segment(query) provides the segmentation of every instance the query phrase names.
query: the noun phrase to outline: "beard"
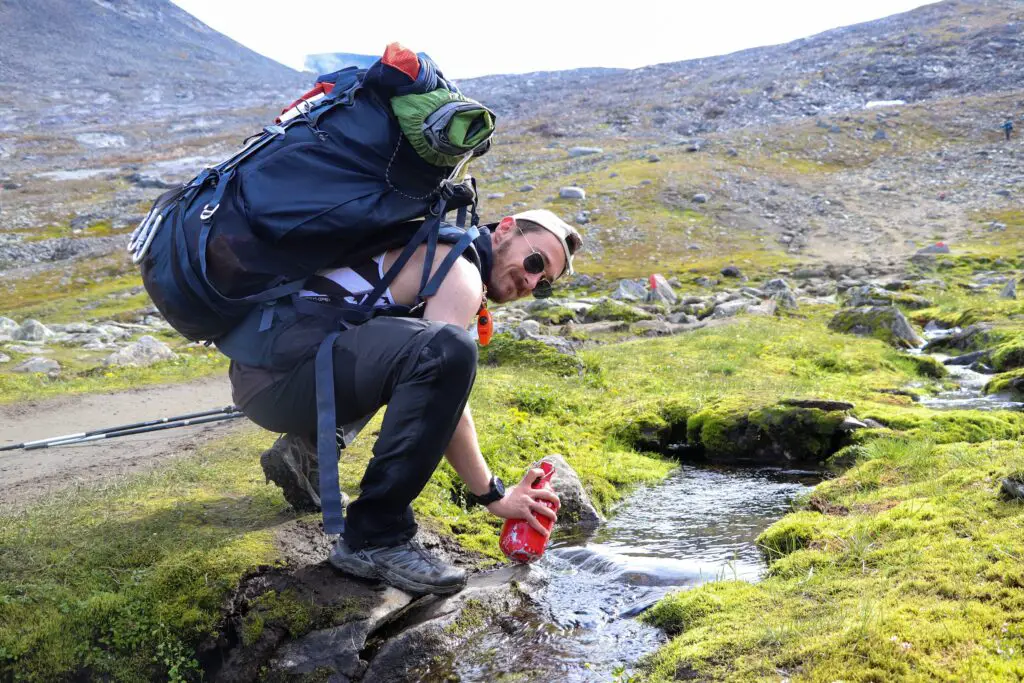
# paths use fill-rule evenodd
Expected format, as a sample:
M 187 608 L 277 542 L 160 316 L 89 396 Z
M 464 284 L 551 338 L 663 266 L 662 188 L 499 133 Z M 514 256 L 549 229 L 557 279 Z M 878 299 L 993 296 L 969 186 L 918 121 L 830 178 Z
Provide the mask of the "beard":
M 505 303 L 517 298 L 513 280 L 505 273 L 508 269 L 506 264 L 510 247 L 508 243 L 503 242 L 494 246 L 492 266 L 489 281 L 487 285 L 487 297 L 497 303 Z

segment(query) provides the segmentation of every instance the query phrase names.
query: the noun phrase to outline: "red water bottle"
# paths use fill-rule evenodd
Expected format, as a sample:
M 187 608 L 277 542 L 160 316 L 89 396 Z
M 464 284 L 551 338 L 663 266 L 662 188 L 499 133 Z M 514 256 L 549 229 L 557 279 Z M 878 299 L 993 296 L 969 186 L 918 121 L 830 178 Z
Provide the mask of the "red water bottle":
M 530 563 L 540 558 L 544 553 L 548 539 L 531 527 L 527 521 L 522 519 L 507 519 L 503 526 L 499 543 L 501 549 L 508 558 L 518 563 Z M 534 489 L 551 488 L 550 483 L 555 471 L 554 467 L 550 462 L 542 461 L 538 466 L 543 470 L 544 474 L 536 479 L 530 487 Z M 555 521 L 547 517 L 534 513 L 534 516 L 546 530 L 550 531 Z M 560 507 L 560 503 L 540 499 L 540 502 L 557 512 Z

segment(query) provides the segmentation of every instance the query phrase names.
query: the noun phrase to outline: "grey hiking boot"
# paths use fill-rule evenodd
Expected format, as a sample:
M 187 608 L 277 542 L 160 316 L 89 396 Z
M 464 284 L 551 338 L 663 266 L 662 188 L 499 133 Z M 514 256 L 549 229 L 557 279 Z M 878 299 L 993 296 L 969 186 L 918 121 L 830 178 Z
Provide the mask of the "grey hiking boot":
M 457 592 L 465 586 L 467 578 L 464 570 L 446 564 L 429 553 L 413 540 L 396 546 L 372 546 L 356 551 L 350 550 L 343 538 L 339 538 L 329 556 L 329 562 L 336 568 L 346 573 L 368 579 L 379 579 L 395 587 L 417 594 L 448 594 Z
M 278 438 L 271 448 L 261 454 L 261 464 L 268 482 L 272 481 L 280 487 L 287 502 L 299 511 L 317 511 L 321 509 L 321 503 L 318 491 L 319 487 L 319 473 L 316 447 L 312 442 L 297 435 L 285 434 Z

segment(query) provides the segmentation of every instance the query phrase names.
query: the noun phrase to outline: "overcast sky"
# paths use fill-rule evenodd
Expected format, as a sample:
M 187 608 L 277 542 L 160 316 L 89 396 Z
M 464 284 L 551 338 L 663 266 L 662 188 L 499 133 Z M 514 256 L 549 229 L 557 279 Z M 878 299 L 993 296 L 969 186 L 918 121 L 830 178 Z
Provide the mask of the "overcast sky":
M 396 0 L 306 0 L 294 3 L 272 0 L 172 0 L 205 23 L 254 50 L 300 70 L 308 53 L 339 52 L 379 55 L 387 43 L 397 40 L 414 50 L 428 52 L 451 78 L 596 66 L 633 68 L 653 64 L 716 55 L 756 46 L 782 43 L 837 27 L 871 20 L 930 3 L 920 0 L 633 0 L 606 2 L 567 0 L 525 0 L 440 2 Z

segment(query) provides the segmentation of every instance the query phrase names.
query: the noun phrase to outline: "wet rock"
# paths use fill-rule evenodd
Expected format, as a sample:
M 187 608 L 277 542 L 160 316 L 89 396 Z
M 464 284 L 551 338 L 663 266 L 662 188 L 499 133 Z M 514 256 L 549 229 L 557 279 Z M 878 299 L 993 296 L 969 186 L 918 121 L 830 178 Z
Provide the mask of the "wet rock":
M 930 341 L 925 347 L 924 351 L 941 350 L 952 350 L 967 351 L 982 348 L 986 348 L 996 341 L 992 334 L 993 325 L 989 323 L 976 323 L 946 337 Z
M 723 268 L 720 272 L 723 276 L 733 278 L 741 278 L 743 277 L 742 273 L 738 267 L 730 265 Z
M 558 454 L 551 454 L 541 459 L 554 465 L 556 473 L 551 485 L 559 496 L 561 505 L 558 514 L 558 527 L 577 526 L 593 527 L 605 520 L 593 504 L 581 482 L 578 475 L 562 456 Z
M 466 643 L 466 638 L 493 616 L 513 613 L 524 602 L 525 596 L 540 589 L 540 572 L 532 572 L 528 565 L 518 565 L 472 576 L 464 590 L 452 596 L 441 598 L 423 598 L 405 612 L 399 622 L 388 629 L 401 629 L 398 635 L 384 642 L 371 661 L 361 680 L 376 683 L 402 683 L 427 679 L 426 674 L 439 664 L 443 669 L 445 658 L 456 656 L 457 649 Z
M 579 157 L 597 154 L 603 154 L 604 150 L 598 147 L 592 147 L 579 146 L 575 147 L 572 147 L 568 149 L 569 158 L 577 158 Z
M 850 308 L 839 311 L 828 324 L 829 329 L 840 332 L 878 338 L 898 348 L 917 348 L 925 344 L 924 340 L 920 337 L 900 310 L 895 307 L 873 307 Z
M 178 356 L 165 344 L 148 335 L 140 338 L 138 342 L 131 344 L 109 356 L 103 363 L 106 365 L 145 367 L 161 361 L 174 359 Z
M 992 352 L 991 350 L 982 350 L 946 359 L 943 364 L 949 366 L 969 366 L 977 362 L 988 363 Z
M 1016 278 L 1011 278 L 1000 293 L 1000 298 L 1013 299 L 1017 299 L 1017 282 Z
M 669 284 L 666 278 L 660 274 L 655 274 L 651 276 L 652 288 L 648 296 L 648 301 L 665 303 L 673 305 L 679 301 L 678 296 Z
M 621 301 L 638 302 L 646 301 L 648 292 L 643 283 L 633 280 L 624 279 L 619 281 L 616 291 L 611 296 L 611 298 Z
M 43 341 L 51 337 L 55 334 L 39 321 L 32 319 L 25 321 L 13 335 L 13 339 L 21 341 Z
M 318 671 L 343 676 L 346 681 L 360 676 L 367 666 L 360 656 L 369 635 L 377 629 L 385 619 L 394 615 L 411 603 L 414 597 L 393 587 L 387 587 L 379 595 L 378 601 L 366 617 L 331 628 L 314 631 L 280 648 L 270 663 L 270 670 L 291 676 L 308 675 Z
M 586 197 L 586 191 L 582 188 L 574 186 L 568 186 L 560 189 L 559 197 L 563 199 L 569 199 L 584 200 Z
M 59 363 L 55 360 L 41 357 L 33 357 L 14 367 L 12 371 L 18 373 L 42 373 L 54 375 L 60 373 L 61 367 Z

